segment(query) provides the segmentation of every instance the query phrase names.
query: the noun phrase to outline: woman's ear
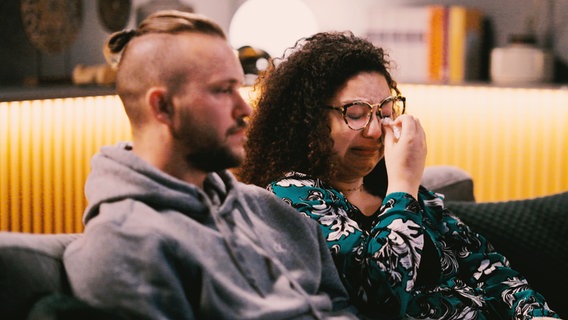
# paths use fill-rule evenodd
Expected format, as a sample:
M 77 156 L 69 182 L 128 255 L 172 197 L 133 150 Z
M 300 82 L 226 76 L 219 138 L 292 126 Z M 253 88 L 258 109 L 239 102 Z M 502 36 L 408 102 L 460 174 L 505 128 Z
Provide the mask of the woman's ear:
M 150 106 L 152 116 L 160 122 L 169 125 L 173 124 L 173 106 L 169 97 L 167 89 L 162 87 L 154 87 L 149 90 L 146 97 L 148 105 Z

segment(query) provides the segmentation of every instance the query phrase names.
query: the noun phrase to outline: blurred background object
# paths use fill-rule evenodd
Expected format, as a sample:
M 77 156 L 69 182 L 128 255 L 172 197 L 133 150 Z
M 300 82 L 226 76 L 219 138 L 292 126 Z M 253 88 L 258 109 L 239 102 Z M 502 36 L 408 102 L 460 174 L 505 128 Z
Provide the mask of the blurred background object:
M 72 74 L 72 80 L 73 84 L 80 85 L 87 85 L 92 84 L 109 86 L 114 85 L 116 77 L 116 70 L 109 65 L 105 63 L 106 64 L 90 65 L 85 65 L 79 64 L 74 67 Z
M 252 85 L 256 79 L 259 73 L 265 70 L 268 66 L 271 60 L 271 56 L 265 51 L 261 49 L 256 48 L 249 46 L 243 46 L 238 49 L 238 56 L 244 71 L 245 77 L 245 85 Z
M 131 11 L 131 0 L 98 0 L 98 15 L 102 25 L 110 32 L 114 32 L 123 29 L 127 26 L 130 17 Z
M 249 46 L 263 50 L 273 57 L 281 57 L 286 49 L 293 46 L 297 40 L 303 37 L 309 36 L 319 31 L 318 23 L 313 13 L 303 0 L 248 0 L 239 7 L 232 18 L 229 28 L 229 39 L 234 48 L 239 48 L 245 46 Z
M 554 57 L 551 51 L 543 47 L 538 46 L 534 35 L 528 34 L 515 34 L 510 37 L 509 43 L 507 46 L 495 48 L 491 51 L 490 69 L 491 81 L 497 84 L 508 85 L 537 85 L 551 82 L 553 78 L 554 68 Z
M 79 31 L 82 26 L 83 16 L 83 4 L 82 0 L 23 0 L 20 2 L 21 8 L 21 17 L 24 30 L 28 39 L 33 46 L 44 53 L 58 53 L 67 49 L 75 40 Z
M 136 24 L 139 24 L 143 20 L 149 15 L 157 11 L 162 10 L 170 9 L 189 12 L 195 12 L 193 5 L 181 2 L 177 0 L 152 0 L 139 6 L 136 13 Z

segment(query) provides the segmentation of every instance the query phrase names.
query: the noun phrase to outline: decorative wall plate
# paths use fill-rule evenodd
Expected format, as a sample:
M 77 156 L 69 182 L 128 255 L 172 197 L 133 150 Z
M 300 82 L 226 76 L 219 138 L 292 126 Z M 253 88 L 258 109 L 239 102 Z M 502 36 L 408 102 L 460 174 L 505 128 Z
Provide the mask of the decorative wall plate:
M 41 51 L 47 53 L 57 53 L 62 51 L 69 47 L 74 41 L 82 25 L 83 13 L 83 5 L 82 0 L 21 0 L 20 6 L 22 22 L 25 33 L 32 45 Z
M 125 28 L 128 23 L 130 17 L 131 9 L 131 0 L 98 0 L 98 10 L 99 18 L 102 24 L 108 31 L 113 32 L 121 30 Z

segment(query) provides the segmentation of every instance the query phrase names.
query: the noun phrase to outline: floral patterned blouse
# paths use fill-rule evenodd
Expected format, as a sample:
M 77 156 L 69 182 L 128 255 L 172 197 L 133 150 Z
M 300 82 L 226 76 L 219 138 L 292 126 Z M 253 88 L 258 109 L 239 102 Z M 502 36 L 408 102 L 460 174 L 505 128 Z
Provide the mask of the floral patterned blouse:
M 339 191 L 327 185 L 318 179 L 312 179 L 301 173 L 291 172 L 285 177 L 270 184 L 267 188 L 302 213 L 319 223 L 340 275 L 356 306 L 364 317 L 386 319 L 529 319 L 536 316 L 559 317 L 556 313 L 550 310 L 542 295 L 531 289 L 523 276 L 509 267 L 509 263 L 505 257 L 495 251 L 484 237 L 472 231 L 444 207 L 443 197 L 421 187 L 417 201 L 407 193 L 393 193 L 386 196 L 378 212 L 369 220 Z

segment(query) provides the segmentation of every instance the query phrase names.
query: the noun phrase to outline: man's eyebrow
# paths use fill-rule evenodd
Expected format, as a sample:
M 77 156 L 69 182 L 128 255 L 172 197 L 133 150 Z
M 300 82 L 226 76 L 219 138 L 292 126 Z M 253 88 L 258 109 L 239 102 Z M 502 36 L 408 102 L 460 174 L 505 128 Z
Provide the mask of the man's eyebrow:
M 242 80 L 231 78 L 227 78 L 225 79 L 219 79 L 210 83 L 213 85 L 241 85 L 244 83 L 244 79 Z

